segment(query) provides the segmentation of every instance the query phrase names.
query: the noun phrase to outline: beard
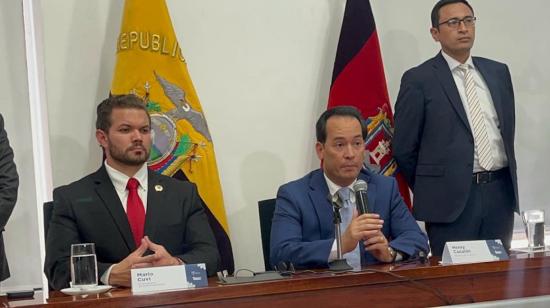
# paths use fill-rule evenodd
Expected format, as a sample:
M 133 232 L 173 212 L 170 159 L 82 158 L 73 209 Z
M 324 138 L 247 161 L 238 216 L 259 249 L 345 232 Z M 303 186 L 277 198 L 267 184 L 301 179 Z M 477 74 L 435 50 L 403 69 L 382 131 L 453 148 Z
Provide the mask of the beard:
M 135 144 L 131 146 L 126 149 L 122 149 L 109 141 L 109 153 L 111 158 L 119 163 L 131 166 L 138 166 L 148 161 L 150 152 L 150 149 L 146 148 L 143 144 Z M 133 151 L 137 148 L 141 150 L 141 154 L 134 154 Z

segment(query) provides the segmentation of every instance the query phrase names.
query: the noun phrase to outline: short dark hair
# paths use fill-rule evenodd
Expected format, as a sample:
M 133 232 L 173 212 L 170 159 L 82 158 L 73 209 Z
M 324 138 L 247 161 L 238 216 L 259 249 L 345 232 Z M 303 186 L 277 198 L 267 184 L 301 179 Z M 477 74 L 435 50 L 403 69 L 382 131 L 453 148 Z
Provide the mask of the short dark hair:
M 326 143 L 327 133 L 326 129 L 327 127 L 327 122 L 331 117 L 336 116 L 352 117 L 358 120 L 361 126 L 362 136 L 364 140 L 367 138 L 367 128 L 360 112 L 358 109 L 352 106 L 338 106 L 327 110 L 320 116 L 316 124 L 316 137 L 318 142 L 322 143 Z
M 136 109 L 143 110 L 147 114 L 150 124 L 151 120 L 144 101 L 139 97 L 133 94 L 127 94 L 123 95 L 111 95 L 106 99 L 101 102 L 97 107 L 96 129 L 99 129 L 105 132 L 107 132 L 111 126 L 111 116 L 113 109 L 117 108 L 124 109 Z
M 462 3 L 469 7 L 472 12 L 474 15 L 474 11 L 472 6 L 465 0 L 439 0 L 435 5 L 432 10 L 431 15 L 431 19 L 432 27 L 435 28 L 439 28 L 440 9 L 445 6 L 451 4 L 458 3 Z

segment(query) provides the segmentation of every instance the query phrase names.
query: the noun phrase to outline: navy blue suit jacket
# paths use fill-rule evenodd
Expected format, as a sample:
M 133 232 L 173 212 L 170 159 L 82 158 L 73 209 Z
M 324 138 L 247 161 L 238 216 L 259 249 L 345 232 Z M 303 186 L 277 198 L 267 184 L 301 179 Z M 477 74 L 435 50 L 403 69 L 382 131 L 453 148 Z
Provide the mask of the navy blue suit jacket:
M 310 268 L 327 267 L 328 259 L 334 240 L 333 209 L 327 198 L 329 191 L 322 171 L 318 169 L 298 180 L 286 184 L 280 187 L 277 196 L 271 232 L 271 241 L 270 262 L 275 265 L 282 261 L 291 262 L 298 268 Z M 384 221 L 383 232 L 390 242 L 390 246 L 410 256 L 415 256 L 420 251 L 428 252 L 427 237 L 420 229 L 404 203 L 399 193 L 397 184 L 394 178 L 374 174 L 364 169 L 358 176 L 369 184 L 367 192 L 370 212 L 378 213 Z M 378 262 L 374 257 L 365 251 L 364 260 L 366 264 Z
M 393 138 L 393 155 L 414 193 L 413 213 L 416 219 L 436 223 L 451 223 L 462 213 L 468 198 L 472 181 L 474 150 L 473 135 L 458 91 L 448 64 L 440 53 L 438 55 L 422 64 L 404 73 L 395 107 L 395 130 Z M 518 197 L 516 167 L 514 148 L 515 117 L 514 94 L 510 74 L 507 65 L 489 59 L 473 57 L 473 63 L 484 79 L 490 92 L 499 121 L 499 127 L 509 164 L 510 177 L 514 188 L 514 209 L 518 212 Z

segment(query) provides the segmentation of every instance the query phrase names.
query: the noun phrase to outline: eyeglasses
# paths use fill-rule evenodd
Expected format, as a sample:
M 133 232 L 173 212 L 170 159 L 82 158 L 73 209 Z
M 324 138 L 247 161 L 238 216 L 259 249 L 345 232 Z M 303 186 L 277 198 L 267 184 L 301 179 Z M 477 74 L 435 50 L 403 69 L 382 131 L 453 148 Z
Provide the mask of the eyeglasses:
M 467 16 L 461 19 L 455 18 L 453 18 L 438 24 L 438 26 L 445 24 L 451 28 L 455 29 L 459 27 L 460 23 L 463 22 L 465 27 L 469 28 L 474 26 L 477 18 L 473 16 Z

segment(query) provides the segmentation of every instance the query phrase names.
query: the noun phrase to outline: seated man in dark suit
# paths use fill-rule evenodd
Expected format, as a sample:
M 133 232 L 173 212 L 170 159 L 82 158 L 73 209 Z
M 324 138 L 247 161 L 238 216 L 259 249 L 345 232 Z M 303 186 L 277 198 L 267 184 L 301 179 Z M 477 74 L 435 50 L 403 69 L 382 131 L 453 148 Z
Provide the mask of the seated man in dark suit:
M 327 196 L 339 195 L 343 200 L 347 200 L 341 210 L 342 222 L 342 252 L 350 265 L 356 269 L 362 265 L 380 262 L 392 262 L 416 256 L 421 252 L 427 253 L 429 250 L 426 236 L 420 229 L 400 196 L 397 184 L 394 178 L 378 175 L 362 168 L 365 154 L 366 127 L 359 111 L 353 107 L 342 106 L 327 110 L 320 117 L 316 126 L 317 139 L 316 152 L 322 163 L 322 169 L 315 170 L 300 179 L 281 186 L 278 192 L 272 226 L 270 259 L 272 264 L 276 265 L 281 262 L 290 262 L 298 268 L 312 268 L 325 267 L 336 257 L 335 228 L 333 222 L 333 208 Z M 367 190 L 369 213 L 357 215 L 352 185 L 359 179 L 363 180 L 369 185 Z
M 68 287 L 70 279 L 70 245 L 76 243 L 95 243 L 100 281 L 105 284 L 131 286 L 130 269 L 136 267 L 176 265 L 186 263 L 205 263 L 209 276 L 217 271 L 219 256 L 214 236 L 203 209 L 195 185 L 158 174 L 146 168 L 152 141 L 149 115 L 142 100 L 134 95 L 118 95 L 105 100 L 97 107 L 96 139 L 104 150 L 106 160 L 99 170 L 73 183 L 54 189 L 54 207 L 46 242 L 45 273 L 53 289 Z

